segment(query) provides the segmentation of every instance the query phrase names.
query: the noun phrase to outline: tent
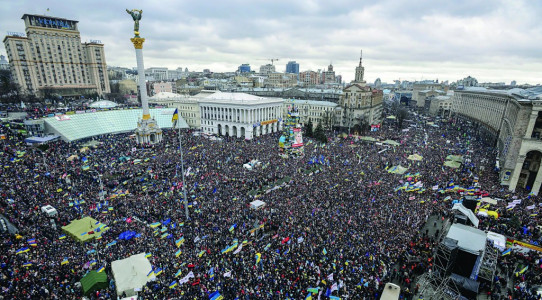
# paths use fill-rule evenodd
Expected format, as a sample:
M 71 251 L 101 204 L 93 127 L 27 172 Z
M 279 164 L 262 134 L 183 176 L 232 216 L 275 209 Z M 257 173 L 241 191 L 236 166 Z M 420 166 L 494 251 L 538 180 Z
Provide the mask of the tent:
M 474 227 L 478 227 L 479 223 L 479 219 L 475 216 L 473 212 L 465 207 L 464 205 L 460 203 L 456 203 L 452 208 L 452 211 L 458 211 L 467 217 L 474 226 Z
M 104 231 L 108 230 L 106 225 L 101 223 L 90 217 L 85 217 L 78 220 L 74 220 L 69 224 L 62 227 L 63 232 L 69 235 L 76 240 L 80 242 L 86 242 L 92 240 L 96 237 L 101 235 Z
M 388 140 L 383 141 L 382 143 L 388 144 L 394 146 L 398 146 L 401 144 L 395 141 L 391 140 L 388 139 Z
M 497 200 L 494 199 L 489 197 L 484 197 L 480 200 L 483 202 L 489 203 L 490 204 L 495 205 L 497 204 Z
M 463 161 L 463 157 L 459 155 L 449 155 L 445 158 L 448 160 L 454 161 L 462 163 Z
M 411 154 L 413 155 L 409 155 L 407 159 L 415 161 L 419 161 L 423 160 L 423 157 L 421 155 L 417 154 Z
M 455 161 L 449 160 L 444 163 L 444 166 L 447 166 L 453 168 L 459 168 L 461 164 L 462 163 Z
M 125 292 L 127 296 L 133 296 L 137 294 L 137 290 L 140 290 L 147 282 L 156 278 L 154 275 L 146 276 L 151 272 L 152 268 L 151 264 L 145 256 L 145 253 L 140 253 L 121 260 L 113 261 L 111 267 L 114 278 L 117 291 L 117 295 L 121 295 Z
M 490 230 L 487 234 L 487 239 L 493 241 L 495 247 L 502 251 L 506 248 L 506 237 L 501 234 L 496 233 L 491 231 Z
M 395 166 L 389 169 L 388 168 L 388 173 L 399 174 L 403 174 L 409 169 L 404 167 L 403 167 L 400 165 L 396 166 Z
M 366 141 L 376 141 L 378 140 L 372 137 L 367 136 L 363 136 L 359 139 Z
M 256 210 L 260 209 L 264 207 L 266 203 L 260 200 L 256 200 L 251 202 L 250 203 L 250 207 L 255 210 Z
M 92 270 L 84 276 L 81 280 L 81 285 L 83 292 L 84 295 L 87 295 L 94 291 L 99 290 L 105 289 L 108 287 L 107 276 L 105 272 L 98 272 L 94 270 Z

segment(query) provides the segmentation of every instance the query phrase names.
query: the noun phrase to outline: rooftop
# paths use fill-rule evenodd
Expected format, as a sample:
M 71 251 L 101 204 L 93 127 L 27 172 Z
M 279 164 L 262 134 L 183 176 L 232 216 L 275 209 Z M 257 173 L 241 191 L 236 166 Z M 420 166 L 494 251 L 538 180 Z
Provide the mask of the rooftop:
M 263 104 L 272 103 L 283 102 L 283 99 L 273 98 L 266 98 L 252 95 L 244 93 L 237 93 L 223 92 L 217 91 L 217 92 L 210 94 L 199 99 L 199 102 L 213 103 L 234 104 Z

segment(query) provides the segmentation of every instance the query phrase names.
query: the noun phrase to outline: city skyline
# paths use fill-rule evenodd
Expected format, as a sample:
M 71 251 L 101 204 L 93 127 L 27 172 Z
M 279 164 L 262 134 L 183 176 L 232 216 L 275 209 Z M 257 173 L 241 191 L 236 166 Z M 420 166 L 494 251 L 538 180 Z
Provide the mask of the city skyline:
M 511 82 L 535 84 L 540 83 L 541 61 L 538 54 L 542 42 L 542 32 L 536 18 L 542 11 L 542 4 L 515 0 L 513 7 L 505 1 L 423 2 L 409 3 L 389 0 L 363 6 L 354 1 L 336 1 L 328 4 L 322 1 L 272 2 L 227 1 L 210 4 L 185 1 L 152 1 L 136 4 L 126 1 L 107 2 L 103 1 L 92 2 L 74 1 L 67 5 L 63 2 L 56 1 L 45 3 L 27 0 L 4 4 L 0 17 L 0 27 L 10 32 L 25 32 L 20 18 L 26 13 L 78 20 L 82 41 L 100 40 L 104 43 L 106 60 L 109 66 L 134 67 L 136 63 L 129 38 L 133 35 L 133 22 L 124 9 L 138 8 L 144 10 L 140 26 L 141 37 L 146 38 L 144 53 L 146 67 L 187 68 L 192 71 L 210 70 L 214 72 L 234 72 L 242 63 L 249 63 L 254 71 L 276 57 L 277 71 L 283 72 L 288 61 L 294 60 L 299 63 L 300 71 L 324 69 L 332 62 L 337 75 L 341 75 L 346 82 L 353 80 L 359 59 L 359 51 L 363 48 L 363 62 L 366 72 L 366 81 L 373 82 L 377 78 L 389 83 L 395 80 L 417 80 L 434 79 L 455 81 L 470 75 L 482 82 Z M 0 53 L 6 54 L 3 44 Z

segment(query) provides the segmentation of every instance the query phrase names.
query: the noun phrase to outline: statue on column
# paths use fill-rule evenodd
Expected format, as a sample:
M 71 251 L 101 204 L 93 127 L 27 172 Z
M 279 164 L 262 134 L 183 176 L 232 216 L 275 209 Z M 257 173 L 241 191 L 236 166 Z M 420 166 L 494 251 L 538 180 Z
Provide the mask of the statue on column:
M 132 9 L 131 11 L 127 9 L 126 8 L 126 12 L 131 15 L 134 21 L 134 31 L 135 37 L 139 37 L 139 22 L 141 19 L 142 14 L 142 10 Z

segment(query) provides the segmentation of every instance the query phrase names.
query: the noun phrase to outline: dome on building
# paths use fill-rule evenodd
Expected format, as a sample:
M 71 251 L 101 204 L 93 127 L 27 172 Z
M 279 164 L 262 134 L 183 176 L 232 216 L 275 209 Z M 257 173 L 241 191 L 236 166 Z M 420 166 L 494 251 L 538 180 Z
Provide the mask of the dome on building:
M 113 108 L 118 106 L 117 103 L 107 100 L 98 100 L 100 101 L 96 101 L 90 104 L 90 107 L 95 108 Z

